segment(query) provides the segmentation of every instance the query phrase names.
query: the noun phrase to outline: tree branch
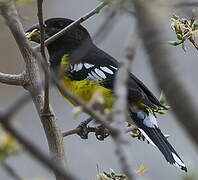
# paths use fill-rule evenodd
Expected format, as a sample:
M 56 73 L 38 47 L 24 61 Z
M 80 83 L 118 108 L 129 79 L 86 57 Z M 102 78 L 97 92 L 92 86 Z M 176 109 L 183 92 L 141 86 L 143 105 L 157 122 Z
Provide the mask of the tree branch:
M 39 22 L 40 30 L 40 43 L 41 41 L 40 46 L 41 46 L 40 51 L 44 61 L 44 65 L 48 68 L 48 71 L 44 71 L 45 76 L 44 79 L 45 77 L 44 86 L 44 104 L 42 113 L 47 114 L 50 112 L 49 105 L 49 80 L 48 75 L 49 69 L 49 65 L 48 61 L 46 57 L 45 50 L 45 31 L 44 27 L 45 27 L 43 20 L 43 11 L 42 7 L 43 3 L 43 0 L 37 0 L 38 14 L 37 12 Z
M 77 128 L 75 129 L 69 130 L 62 133 L 62 136 L 65 137 L 72 135 L 77 134 L 81 132 L 81 128 Z M 138 128 L 136 126 L 132 125 L 130 126 L 126 128 L 125 127 L 125 131 L 124 129 L 125 133 L 134 132 L 135 134 L 139 133 L 137 132 Z M 96 133 L 97 131 L 97 127 L 89 127 L 87 128 L 88 132 L 88 133 L 92 132 Z
M 51 43 L 56 40 L 60 37 L 67 32 L 71 30 L 77 25 L 78 25 L 83 22 L 85 21 L 94 15 L 100 12 L 100 10 L 106 6 L 111 0 L 105 0 L 105 1 L 101 3 L 95 8 L 86 14 L 82 16 L 78 19 L 72 23 L 68 26 L 63 29 L 54 35 L 49 38 L 45 41 L 45 46 L 49 45 Z M 35 47 L 35 50 L 37 50 L 41 48 L 41 45 L 39 45 Z
M 29 85 L 25 88 L 30 92 L 37 110 L 44 128 L 47 138 L 50 151 L 53 157 L 53 160 L 62 164 L 65 164 L 65 155 L 63 145 L 63 141 L 61 133 L 56 123 L 57 120 L 54 113 L 52 109 L 50 107 L 50 113 L 44 115 L 40 112 L 42 112 L 44 103 L 43 92 L 41 84 L 41 80 L 39 72 L 39 70 L 37 62 L 38 62 L 35 58 L 35 53 L 32 49 L 24 34 L 24 31 L 22 26 L 19 20 L 17 12 L 15 7 L 13 1 L 8 5 L 0 4 L 0 8 L 2 16 L 4 17 L 18 45 L 23 57 L 26 64 L 26 70 L 29 81 Z M 60 175 L 55 172 L 57 179 L 62 179 L 62 177 L 58 176 Z
M 3 128 L 19 141 L 26 149 L 29 153 L 37 159 L 42 164 L 46 167 L 52 170 L 58 174 L 59 174 L 59 178 L 60 177 L 64 180 L 77 180 L 68 172 L 66 172 L 64 167 L 56 162 L 50 160 L 52 159 L 50 158 L 43 153 L 43 152 L 34 145 L 31 143 L 22 135 L 16 130 L 12 127 L 12 126 L 8 121 L 8 120 L 5 121 L 4 119 L 3 122 L 0 116 L 0 121 L 2 122 L 2 124 Z
M 119 134 L 113 138 L 115 142 L 116 146 L 116 152 L 121 164 L 122 170 L 127 176 L 128 179 L 131 180 L 136 179 L 135 174 L 132 168 L 131 167 L 131 163 L 129 163 L 129 159 L 133 158 L 131 156 L 127 158 L 128 152 L 127 154 L 126 144 L 127 140 L 125 136 L 124 135 L 125 130 L 124 129 L 124 121 L 126 118 L 126 114 L 128 113 L 127 108 L 128 110 L 128 103 L 127 99 L 128 89 L 127 83 L 128 84 L 129 73 L 131 68 L 131 64 L 134 56 L 135 47 L 136 43 L 134 41 L 128 41 L 127 43 L 126 50 L 125 55 L 126 53 L 125 59 L 122 58 L 120 64 L 121 62 L 121 65 L 117 73 L 114 86 L 114 89 L 116 100 L 115 100 L 113 117 L 114 123 L 114 127 L 119 130 Z M 131 40 L 131 36 L 130 39 Z
M 23 178 L 18 175 L 20 174 L 17 174 L 15 170 L 8 164 L 4 161 L 3 161 L 0 163 L 3 168 L 10 176 L 16 180 L 22 180 Z
M 8 74 L 0 72 L 0 83 L 3 83 L 9 85 L 24 86 L 25 83 L 26 85 L 25 76 L 24 78 L 24 73 L 18 74 L 19 75 L 13 74 Z

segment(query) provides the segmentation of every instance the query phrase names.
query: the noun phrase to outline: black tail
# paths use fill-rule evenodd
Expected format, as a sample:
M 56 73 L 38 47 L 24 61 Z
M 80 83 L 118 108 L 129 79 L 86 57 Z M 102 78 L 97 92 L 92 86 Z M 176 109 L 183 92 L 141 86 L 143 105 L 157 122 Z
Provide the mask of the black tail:
M 174 165 L 183 170 L 187 172 L 187 169 L 185 165 L 179 156 L 171 145 L 162 133 L 160 129 L 158 127 L 156 119 L 154 115 L 150 113 L 148 113 L 142 110 L 131 108 L 129 109 L 130 115 L 136 124 L 140 129 L 140 130 L 147 140 L 152 144 L 158 147 L 158 148 L 164 156 L 168 162 L 169 163 Z

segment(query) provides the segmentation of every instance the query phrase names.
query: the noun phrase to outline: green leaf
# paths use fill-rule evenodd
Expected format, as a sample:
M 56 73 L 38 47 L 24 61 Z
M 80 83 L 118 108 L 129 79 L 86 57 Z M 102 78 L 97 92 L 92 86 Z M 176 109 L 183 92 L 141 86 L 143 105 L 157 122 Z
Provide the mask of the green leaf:
M 161 104 L 165 104 L 166 102 L 166 98 L 164 93 L 162 92 L 164 91 L 161 91 L 159 100 Z
M 181 44 L 183 42 L 179 41 L 181 42 L 172 41 L 168 41 L 168 44 L 175 46 L 177 46 Z
M 180 17 L 174 14 L 172 16 L 173 19 L 178 20 L 179 18 Z
M 184 37 L 180 34 L 177 34 L 177 38 L 180 40 L 184 39 L 182 38 Z

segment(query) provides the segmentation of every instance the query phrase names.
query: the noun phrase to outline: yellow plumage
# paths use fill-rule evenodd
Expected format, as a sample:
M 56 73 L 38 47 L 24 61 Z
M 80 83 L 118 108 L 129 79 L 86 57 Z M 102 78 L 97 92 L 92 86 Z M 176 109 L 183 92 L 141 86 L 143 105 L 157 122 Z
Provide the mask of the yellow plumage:
M 72 80 L 68 77 L 64 75 L 60 80 L 64 87 L 71 91 L 73 93 L 83 101 L 87 103 L 90 102 L 91 99 L 94 93 L 99 92 L 99 94 L 103 97 L 105 104 L 104 103 L 104 108 L 112 108 L 113 102 L 113 97 L 112 90 L 106 88 L 102 86 L 98 83 L 92 80 L 87 79 L 78 81 Z M 62 57 L 61 64 L 61 69 L 63 69 L 63 71 L 67 71 L 69 67 L 68 59 L 68 55 L 66 55 Z M 69 100 L 69 102 L 75 106 L 79 106 L 73 100 L 68 97 L 64 97 Z
M 108 89 L 103 87 L 99 84 L 91 80 L 85 80 L 77 81 L 71 80 L 71 79 L 67 77 L 63 77 L 61 80 L 61 83 L 63 83 L 65 88 L 67 88 L 68 89 L 82 100 L 85 102 L 89 102 L 91 99 L 94 93 L 95 93 L 98 91 L 103 98 L 105 102 L 105 108 L 111 108 L 113 103 L 113 100 L 112 91 Z M 77 106 L 79 104 L 74 103 L 70 98 L 66 97 L 74 106 Z

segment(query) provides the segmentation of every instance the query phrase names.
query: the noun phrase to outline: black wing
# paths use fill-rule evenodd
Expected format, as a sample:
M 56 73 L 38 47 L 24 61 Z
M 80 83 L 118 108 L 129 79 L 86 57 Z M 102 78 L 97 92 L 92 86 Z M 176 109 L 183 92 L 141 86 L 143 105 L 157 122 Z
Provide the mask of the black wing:
M 102 85 L 103 86 L 109 89 L 113 89 L 113 85 L 115 77 L 115 73 L 119 67 L 119 63 L 112 57 L 100 49 L 95 46 L 90 50 L 88 54 L 83 57 L 78 64 L 76 64 L 72 65 L 72 69 L 69 75 L 74 80 L 79 80 L 90 79 L 96 81 Z M 130 102 L 139 102 L 149 106 L 149 107 L 153 108 L 157 108 L 158 106 L 163 107 L 163 106 L 157 99 L 142 82 L 131 73 L 130 72 L 128 83 L 128 97 Z

